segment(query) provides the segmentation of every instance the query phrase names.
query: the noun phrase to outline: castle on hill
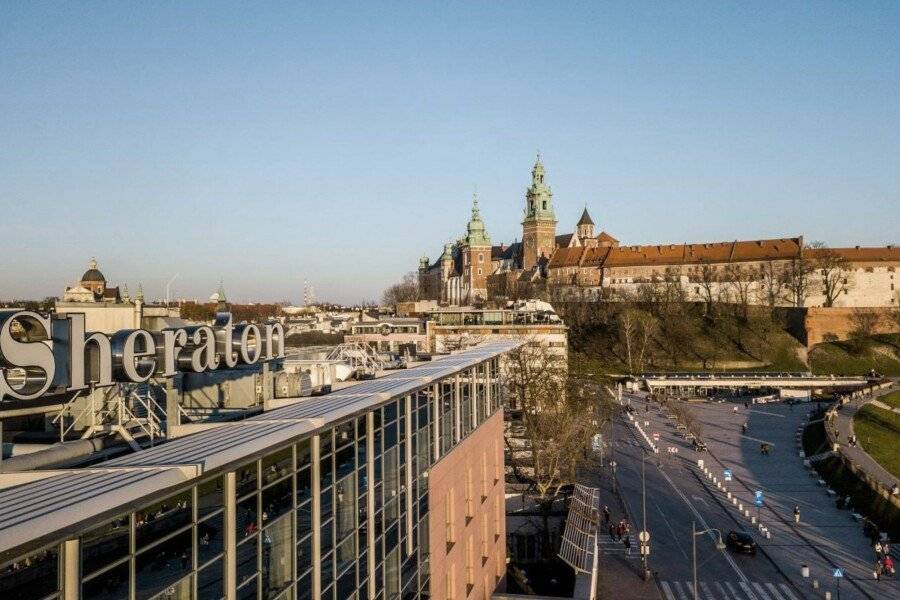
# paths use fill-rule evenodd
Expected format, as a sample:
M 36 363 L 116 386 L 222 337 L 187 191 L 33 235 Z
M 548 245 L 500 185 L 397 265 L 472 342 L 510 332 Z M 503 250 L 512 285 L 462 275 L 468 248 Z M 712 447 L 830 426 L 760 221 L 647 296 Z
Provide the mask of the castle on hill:
M 552 190 L 546 180 L 546 171 L 539 154 L 531 172 L 531 184 L 526 192 L 521 241 L 510 244 L 493 244 L 479 210 L 477 194 L 474 198 L 465 236 L 445 245 L 436 261 L 421 257 L 418 272 L 421 299 L 437 301 L 445 305 L 462 305 L 531 297 L 588 300 L 628 296 L 654 285 L 677 286 L 684 298 L 690 301 L 743 301 L 749 304 L 780 306 L 896 307 L 900 301 L 900 289 L 895 287 L 895 275 L 900 262 L 900 249 L 893 246 L 879 247 L 824 248 L 805 245 L 802 236 L 778 239 L 655 245 L 623 245 L 607 231 L 598 231 L 586 207 L 571 233 L 558 233 Z

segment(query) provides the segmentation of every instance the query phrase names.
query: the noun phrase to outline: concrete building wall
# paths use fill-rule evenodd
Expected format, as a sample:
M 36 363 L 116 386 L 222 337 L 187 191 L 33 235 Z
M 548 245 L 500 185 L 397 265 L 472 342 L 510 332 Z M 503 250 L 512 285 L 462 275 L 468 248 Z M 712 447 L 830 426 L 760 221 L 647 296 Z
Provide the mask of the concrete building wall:
M 505 485 L 503 475 L 503 412 L 498 411 L 447 455 L 443 456 L 430 472 L 428 482 L 430 512 L 429 521 L 429 543 L 431 566 L 431 598 L 435 600 L 488 600 L 506 572 Z

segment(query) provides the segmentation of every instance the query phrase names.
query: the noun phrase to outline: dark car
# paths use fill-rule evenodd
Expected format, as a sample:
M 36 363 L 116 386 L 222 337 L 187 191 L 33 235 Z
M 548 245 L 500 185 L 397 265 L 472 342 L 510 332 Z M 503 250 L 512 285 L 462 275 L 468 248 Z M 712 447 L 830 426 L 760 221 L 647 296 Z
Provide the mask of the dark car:
M 726 537 L 726 547 L 730 550 L 734 552 L 746 554 L 755 555 L 757 550 L 756 544 L 751 535 L 742 531 L 730 531 Z
M 694 439 L 693 443 L 693 449 L 698 452 L 703 452 L 707 451 L 707 447 L 704 441 Z

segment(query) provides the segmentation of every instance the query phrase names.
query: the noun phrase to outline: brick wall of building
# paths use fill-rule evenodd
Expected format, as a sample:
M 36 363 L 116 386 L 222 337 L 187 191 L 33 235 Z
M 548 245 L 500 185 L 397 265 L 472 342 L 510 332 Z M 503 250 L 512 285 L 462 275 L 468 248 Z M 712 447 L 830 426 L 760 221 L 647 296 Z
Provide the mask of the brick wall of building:
M 504 503 L 505 489 L 503 474 L 503 413 L 498 411 L 432 468 L 428 478 L 429 500 L 429 539 L 431 570 L 431 599 L 436 600 L 489 600 L 492 593 L 505 574 L 506 540 Z

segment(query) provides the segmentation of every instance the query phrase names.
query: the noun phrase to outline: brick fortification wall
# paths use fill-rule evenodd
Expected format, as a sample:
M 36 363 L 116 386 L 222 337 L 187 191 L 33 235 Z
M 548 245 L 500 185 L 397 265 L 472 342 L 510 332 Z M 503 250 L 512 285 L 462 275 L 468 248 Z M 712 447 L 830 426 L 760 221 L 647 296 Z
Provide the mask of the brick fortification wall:
M 803 319 L 805 334 L 805 342 L 808 348 L 824 341 L 848 340 L 856 327 L 857 315 L 862 311 L 874 313 L 881 317 L 872 333 L 878 334 L 899 332 L 900 328 L 895 320 L 891 318 L 891 312 L 897 309 L 880 307 L 876 308 L 812 307 L 804 309 L 794 309 L 806 311 Z

